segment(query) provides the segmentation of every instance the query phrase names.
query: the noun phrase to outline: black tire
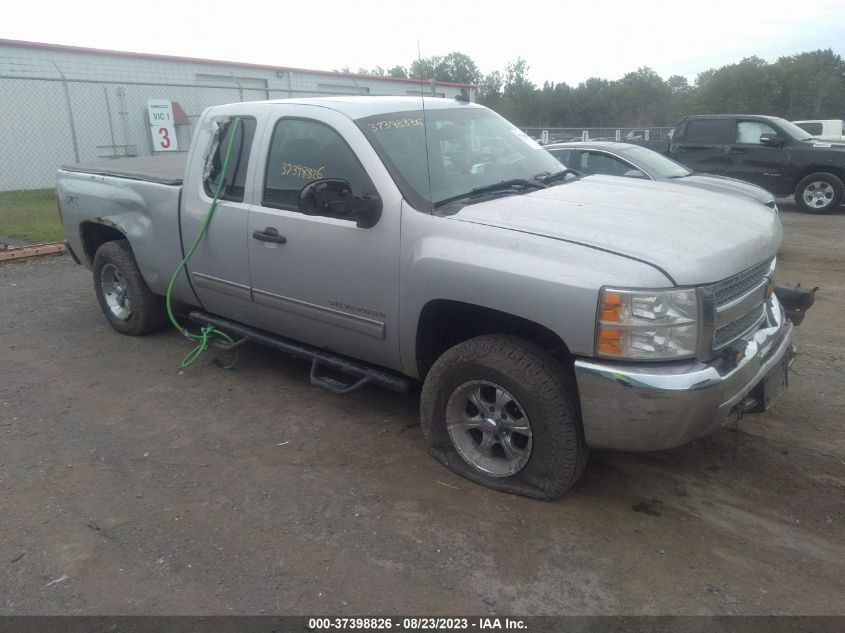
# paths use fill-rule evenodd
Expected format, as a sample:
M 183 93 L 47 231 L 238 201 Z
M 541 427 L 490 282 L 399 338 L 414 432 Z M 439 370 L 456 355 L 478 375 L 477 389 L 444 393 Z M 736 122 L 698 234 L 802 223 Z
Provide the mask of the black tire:
M 138 336 L 160 329 L 167 321 L 166 308 L 164 298 L 153 293 L 144 281 L 128 242 L 124 240 L 105 242 L 96 252 L 93 264 L 94 286 L 101 309 L 113 328 L 123 334 Z M 119 317 L 109 302 L 115 296 L 114 292 L 107 296 L 114 288 L 113 283 L 115 270 L 120 272 L 122 286 L 125 290 L 120 295 L 129 299 L 127 303 L 116 308 L 129 313 Z
M 835 175 L 830 173 L 821 172 L 808 175 L 799 182 L 795 191 L 794 198 L 798 207 L 806 212 L 817 214 L 824 214 L 833 212 L 841 205 L 845 196 L 845 188 L 841 179 Z M 807 200 L 808 196 L 811 200 L 815 191 L 819 192 L 818 204 Z M 818 188 L 817 183 L 824 183 L 825 189 Z M 822 197 L 825 191 L 829 192 L 828 198 Z
M 463 477 L 497 490 L 545 500 L 554 500 L 564 493 L 582 476 L 590 452 L 585 443 L 574 377 L 567 369 L 536 345 L 518 337 L 506 335 L 485 335 L 463 342 L 448 350 L 436 361 L 425 379 L 421 396 L 421 428 L 430 453 L 448 468 Z M 509 476 L 491 476 L 462 457 L 447 429 L 447 404 L 453 393 L 476 381 L 492 382 L 510 392 L 527 415 L 533 436 L 528 461 L 518 472 Z

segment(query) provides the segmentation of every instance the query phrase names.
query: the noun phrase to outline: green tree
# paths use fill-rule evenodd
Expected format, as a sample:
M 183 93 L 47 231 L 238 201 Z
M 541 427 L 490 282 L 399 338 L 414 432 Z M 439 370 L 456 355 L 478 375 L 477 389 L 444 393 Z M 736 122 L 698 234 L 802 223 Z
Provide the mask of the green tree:
M 481 74 L 475 62 L 466 54 L 456 51 L 443 56 L 434 56 L 415 60 L 411 63 L 409 75 L 414 78 L 421 78 L 425 80 L 434 80 L 447 82 L 477 84 L 481 78 Z
M 561 83 L 545 82 L 540 89 L 528 79 L 529 63 L 521 57 L 508 63 L 504 71 L 495 70 L 483 76 L 474 61 L 466 54 L 457 52 L 415 60 L 407 67 L 400 66 L 359 69 L 361 74 L 478 84 L 478 101 L 495 110 L 516 124 L 528 127 L 636 127 L 648 125 L 671 125 L 687 114 L 733 112 L 778 115 L 792 120 L 807 118 L 841 118 L 845 109 L 845 60 L 828 49 L 804 52 L 779 58 L 774 64 L 757 57 L 744 58 L 739 62 L 699 73 L 692 85 L 684 76 L 674 75 L 664 80 L 651 68 L 641 67 L 616 80 L 592 77 L 574 87 Z
M 777 104 L 779 93 L 778 86 L 769 64 L 761 58 L 754 56 L 714 70 L 709 70 L 699 74 L 696 81 L 696 88 L 690 105 L 702 114 L 726 113 L 730 112 L 762 114 L 780 114 Z
M 786 117 L 794 120 L 812 118 L 841 118 L 845 109 L 845 61 L 828 49 L 802 53 L 779 58 L 773 67 L 780 89 L 779 108 Z
M 356 74 L 371 76 L 384 76 L 387 74 L 384 68 L 380 66 L 377 66 L 373 69 L 359 68 Z
M 616 124 L 637 127 L 648 125 L 653 125 L 658 121 L 665 120 L 672 94 L 668 84 L 652 69 L 647 67 L 640 67 L 636 71 L 628 73 L 618 82 L 614 85 L 612 91 L 617 98 L 613 101 L 616 106 L 614 113 L 619 120 Z
M 436 56 L 418 59 L 413 61 L 409 68 L 409 74 L 411 78 L 426 80 L 438 80 L 438 75 L 442 75 L 445 71 L 443 64 L 443 57 Z
M 672 95 L 681 95 L 690 93 L 691 88 L 686 77 L 679 75 L 671 75 L 666 81 L 668 87 Z
M 504 80 L 504 96 L 502 100 L 503 108 L 511 114 L 510 120 L 517 125 L 529 125 L 534 98 L 535 86 L 528 78 L 527 74 L 529 67 L 526 60 L 520 57 L 509 63 L 506 68 Z
M 494 71 L 482 77 L 478 85 L 478 93 L 477 98 L 479 103 L 495 109 L 495 107 L 502 96 L 504 81 L 502 74 L 498 71 Z
M 459 52 L 451 52 L 442 59 L 442 68 L 448 78 L 435 77 L 442 81 L 450 81 L 458 83 L 478 84 L 481 79 L 481 74 L 475 62 L 466 54 Z

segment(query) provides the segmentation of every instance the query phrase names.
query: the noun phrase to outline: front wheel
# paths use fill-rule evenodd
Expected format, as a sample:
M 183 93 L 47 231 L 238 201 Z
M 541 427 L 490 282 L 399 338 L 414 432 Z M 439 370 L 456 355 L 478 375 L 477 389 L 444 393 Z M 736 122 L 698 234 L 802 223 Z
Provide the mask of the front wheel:
M 796 204 L 803 210 L 812 213 L 821 214 L 833 212 L 843 201 L 845 190 L 843 183 L 836 175 L 828 173 L 816 173 L 808 176 L 801 180 L 796 188 L 795 195 Z
M 498 490 L 548 500 L 558 498 L 579 479 L 586 465 L 589 452 L 584 440 L 574 378 L 560 363 L 534 344 L 514 336 L 490 335 L 468 340 L 448 350 L 435 362 L 424 383 L 421 398 L 421 425 L 430 453 L 450 469 L 468 479 Z
M 151 291 L 142 276 L 127 240 L 105 242 L 96 252 L 93 264 L 93 272 L 95 289 L 102 311 L 113 328 L 120 333 L 137 336 L 145 334 L 160 328 L 165 324 L 167 318 L 164 299 Z

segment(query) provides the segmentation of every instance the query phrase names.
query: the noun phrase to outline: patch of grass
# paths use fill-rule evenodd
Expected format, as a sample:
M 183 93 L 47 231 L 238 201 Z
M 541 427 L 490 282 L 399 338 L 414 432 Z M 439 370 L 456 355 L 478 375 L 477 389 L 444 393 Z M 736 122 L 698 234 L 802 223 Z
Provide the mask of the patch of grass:
M 41 189 L 37 190 L 27 190 L 0 192 L 0 235 L 36 243 L 57 241 L 63 239 L 63 230 L 57 213 L 54 189 Z

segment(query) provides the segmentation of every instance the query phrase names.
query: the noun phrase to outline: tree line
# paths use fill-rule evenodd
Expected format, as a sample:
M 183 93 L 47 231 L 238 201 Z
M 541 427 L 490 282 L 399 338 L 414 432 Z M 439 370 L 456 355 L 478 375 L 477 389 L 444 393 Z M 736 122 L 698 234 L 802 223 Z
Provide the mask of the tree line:
M 360 74 L 380 76 L 407 77 L 478 85 L 478 102 L 491 108 L 520 127 L 630 127 L 672 125 L 683 116 L 691 114 L 742 113 L 780 116 L 790 120 L 845 118 L 845 60 L 828 48 L 781 57 L 771 63 L 753 55 L 738 62 L 699 73 L 691 85 L 684 76 L 674 75 L 664 79 L 650 67 L 641 67 L 616 80 L 592 77 L 574 86 L 546 81 L 539 87 L 528 78 L 529 63 L 520 57 L 508 63 L 504 70 L 482 74 L 472 58 L 460 52 L 414 60 L 410 65 L 358 70 Z

